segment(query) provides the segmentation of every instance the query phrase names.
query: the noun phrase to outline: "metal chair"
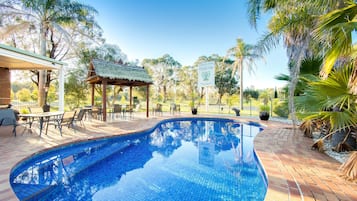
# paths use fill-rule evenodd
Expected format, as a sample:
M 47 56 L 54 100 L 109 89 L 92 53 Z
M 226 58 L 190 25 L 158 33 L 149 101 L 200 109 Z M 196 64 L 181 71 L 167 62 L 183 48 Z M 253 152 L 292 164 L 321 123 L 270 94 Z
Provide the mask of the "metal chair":
M 122 107 L 122 106 L 118 104 L 114 104 L 114 105 L 112 116 L 113 120 L 116 115 L 117 117 L 118 112 L 120 116 L 123 117 L 122 112 L 123 112 Z
M 81 125 L 84 129 L 85 127 L 83 120 L 85 115 L 87 111 L 86 109 L 80 109 L 80 110 L 76 116 L 74 117 L 72 125 L 73 124 L 77 123 L 75 122 L 80 122 Z

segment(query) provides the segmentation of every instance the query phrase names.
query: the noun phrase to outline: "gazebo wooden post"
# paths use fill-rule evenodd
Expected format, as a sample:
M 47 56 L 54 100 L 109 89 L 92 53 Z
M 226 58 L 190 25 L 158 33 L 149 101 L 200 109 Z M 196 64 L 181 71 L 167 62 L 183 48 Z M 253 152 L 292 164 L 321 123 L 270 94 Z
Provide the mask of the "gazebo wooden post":
M 106 97 L 107 80 L 105 79 L 103 79 L 102 84 L 102 111 L 103 119 L 104 123 L 106 120 L 106 116 L 107 114 L 106 109 L 107 95 Z
M 146 93 L 147 91 L 146 96 L 146 116 L 148 119 L 149 115 L 149 86 L 150 86 L 148 83 L 147 88 Z
M 94 106 L 94 96 L 95 88 L 95 84 L 94 83 L 90 85 L 92 86 L 91 90 L 91 106 Z

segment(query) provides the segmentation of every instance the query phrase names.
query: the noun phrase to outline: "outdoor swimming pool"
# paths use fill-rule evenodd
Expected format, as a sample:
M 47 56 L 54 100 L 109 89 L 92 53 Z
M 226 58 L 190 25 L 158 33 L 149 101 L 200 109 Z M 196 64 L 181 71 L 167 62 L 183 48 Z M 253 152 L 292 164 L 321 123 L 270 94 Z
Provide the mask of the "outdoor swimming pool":
M 229 119 L 195 118 L 164 120 L 155 127 L 147 131 L 125 136 L 106 138 L 73 144 L 47 151 L 30 158 L 15 167 L 10 176 L 11 186 L 20 200 L 131 200 L 163 200 L 264 200 L 267 188 L 267 181 L 263 170 L 253 150 L 253 139 L 262 129 L 258 124 L 242 124 Z

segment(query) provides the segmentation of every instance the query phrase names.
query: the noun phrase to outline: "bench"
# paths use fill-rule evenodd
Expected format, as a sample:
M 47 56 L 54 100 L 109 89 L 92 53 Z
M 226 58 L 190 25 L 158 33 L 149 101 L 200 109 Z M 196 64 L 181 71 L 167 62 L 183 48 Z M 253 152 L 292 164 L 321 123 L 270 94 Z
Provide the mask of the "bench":
M 16 128 L 18 124 L 17 123 L 16 114 L 15 116 L 15 111 L 11 109 L 0 109 L 0 126 L 13 126 L 13 133 L 15 137 L 16 135 Z

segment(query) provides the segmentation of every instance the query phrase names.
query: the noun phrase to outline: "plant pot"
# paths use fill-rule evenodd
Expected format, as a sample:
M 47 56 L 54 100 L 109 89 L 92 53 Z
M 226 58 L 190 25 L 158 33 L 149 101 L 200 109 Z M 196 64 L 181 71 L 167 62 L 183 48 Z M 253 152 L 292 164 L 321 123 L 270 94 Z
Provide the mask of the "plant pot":
M 192 114 L 195 115 L 197 114 L 197 108 L 192 108 Z
M 269 112 L 263 111 L 259 113 L 259 117 L 261 121 L 262 120 L 267 121 L 269 118 L 270 117 Z
M 339 131 L 332 135 L 331 140 L 331 146 L 335 149 L 339 143 L 341 143 L 345 138 L 347 134 L 347 131 Z M 345 143 L 353 149 L 356 149 L 357 145 L 356 144 L 356 139 L 350 134 L 347 138 L 346 142 Z
M 45 104 L 42 106 L 43 112 L 49 112 L 50 110 L 50 106 L 51 105 Z

